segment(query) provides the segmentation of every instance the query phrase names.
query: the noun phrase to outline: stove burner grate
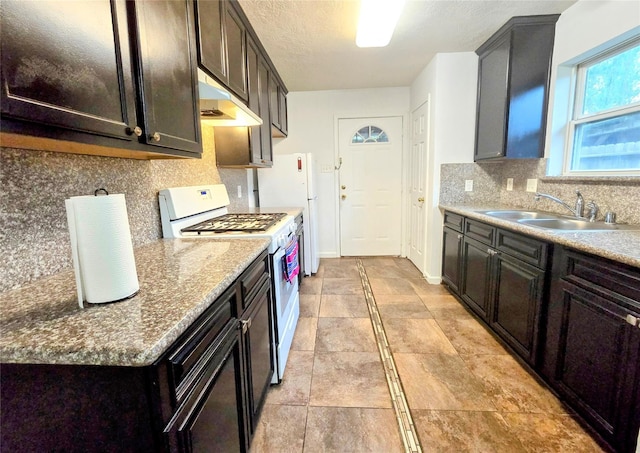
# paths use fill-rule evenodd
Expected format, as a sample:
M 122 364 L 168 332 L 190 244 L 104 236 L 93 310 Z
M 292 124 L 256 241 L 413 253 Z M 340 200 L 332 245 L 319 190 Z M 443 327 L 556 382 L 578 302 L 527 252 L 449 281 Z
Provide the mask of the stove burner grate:
M 240 214 L 228 214 L 204 221 L 181 230 L 183 232 L 216 232 L 218 233 L 239 231 L 248 232 L 258 232 L 265 231 L 284 217 L 286 213 L 242 213 Z

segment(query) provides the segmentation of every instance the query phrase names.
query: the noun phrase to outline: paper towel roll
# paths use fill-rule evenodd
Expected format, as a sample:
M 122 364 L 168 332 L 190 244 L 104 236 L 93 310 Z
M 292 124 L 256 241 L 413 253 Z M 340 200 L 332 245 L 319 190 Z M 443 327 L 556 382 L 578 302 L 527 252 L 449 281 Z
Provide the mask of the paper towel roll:
M 138 292 L 139 286 L 124 194 L 111 194 L 104 196 L 78 196 L 65 200 L 77 287 L 79 305 L 83 308 L 83 301 L 91 303 L 103 303 L 112 302 L 131 297 Z

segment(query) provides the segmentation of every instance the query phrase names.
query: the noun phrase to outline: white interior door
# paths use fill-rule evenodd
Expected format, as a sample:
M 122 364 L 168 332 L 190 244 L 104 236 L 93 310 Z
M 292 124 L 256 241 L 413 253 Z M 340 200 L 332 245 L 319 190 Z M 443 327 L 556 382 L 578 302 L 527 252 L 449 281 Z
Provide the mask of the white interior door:
M 388 255 L 397 256 L 401 254 L 402 176 L 402 117 L 366 118 L 340 119 L 338 123 L 339 153 L 341 164 L 339 173 L 340 215 L 340 244 L 342 256 L 359 256 Z
M 426 222 L 425 200 L 426 194 L 425 190 L 427 169 L 428 129 L 428 115 L 429 107 L 427 101 L 412 113 L 411 122 L 411 149 L 409 163 L 410 186 L 409 190 L 410 210 L 410 225 L 408 258 L 415 264 L 418 269 L 424 273 L 426 266 L 426 258 L 425 254 L 426 238 L 425 230 Z

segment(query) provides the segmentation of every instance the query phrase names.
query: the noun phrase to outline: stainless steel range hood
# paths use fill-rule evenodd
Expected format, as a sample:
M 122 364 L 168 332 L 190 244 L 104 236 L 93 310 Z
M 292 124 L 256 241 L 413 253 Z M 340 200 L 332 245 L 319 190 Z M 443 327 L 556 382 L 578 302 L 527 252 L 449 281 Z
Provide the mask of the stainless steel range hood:
M 214 79 L 206 74 L 200 69 L 198 69 L 199 92 L 200 104 L 201 122 L 206 125 L 219 126 L 254 126 L 263 124 L 262 119 L 253 112 L 240 100 L 230 93 L 224 88 Z

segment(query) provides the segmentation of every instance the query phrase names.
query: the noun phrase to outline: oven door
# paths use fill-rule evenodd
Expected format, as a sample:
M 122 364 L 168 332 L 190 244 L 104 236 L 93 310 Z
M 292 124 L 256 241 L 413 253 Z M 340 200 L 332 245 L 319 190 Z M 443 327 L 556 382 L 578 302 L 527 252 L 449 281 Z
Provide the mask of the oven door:
M 292 282 L 287 282 L 283 268 L 283 259 L 285 255 L 285 247 L 280 247 L 271 257 L 271 267 L 273 279 L 274 291 L 273 329 L 274 349 L 274 372 L 272 384 L 277 384 L 281 382 L 299 316 L 299 304 L 298 279 L 294 278 Z

